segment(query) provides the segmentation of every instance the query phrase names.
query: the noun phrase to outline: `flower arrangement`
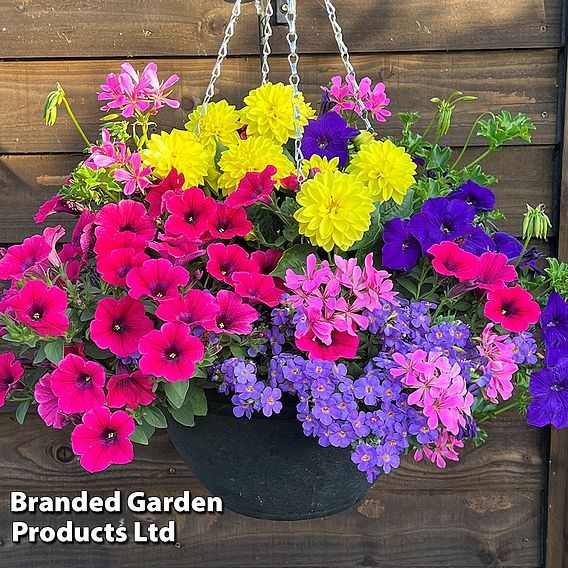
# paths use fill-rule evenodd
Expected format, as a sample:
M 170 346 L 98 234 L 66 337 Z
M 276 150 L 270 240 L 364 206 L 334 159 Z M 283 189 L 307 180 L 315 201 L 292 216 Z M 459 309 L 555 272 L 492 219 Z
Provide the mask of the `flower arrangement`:
M 158 132 L 154 120 L 160 109 L 180 106 L 170 93 L 179 77 L 160 80 L 154 62 L 139 72 L 125 62 L 118 74 L 109 74 L 98 95 L 104 113 L 99 139 L 92 144 L 81 129 L 60 86 L 46 99 L 45 118 L 52 125 L 62 103 L 87 145 L 86 155 L 54 198 L 41 207 L 34 220 L 41 223 L 54 212 L 66 212 L 77 219 L 68 243 L 62 227 L 49 228 L 2 252 L 0 278 L 9 281 L 0 301 L 2 339 L 20 351 L 0 355 L 0 400 L 17 402 L 16 416 L 21 424 L 32 404 L 48 427 L 70 429 L 72 447 L 86 470 L 94 472 L 133 460 L 133 443 L 147 444 L 156 429 L 167 427 L 166 413 L 186 427 L 205 414 L 212 399 L 224 397 L 237 418 L 270 417 L 292 406 L 305 434 L 323 445 L 350 449 L 353 464 L 372 481 L 398 467 L 404 454 L 445 467 L 447 460 L 456 460 L 465 441 L 484 442 L 483 421 L 513 407 L 526 412 L 530 424 L 568 427 L 568 265 L 542 256 L 531 244 L 533 238 L 545 238 L 550 224 L 542 206 L 527 209 L 522 241 L 496 228 L 501 216 L 489 185 L 498 181 L 481 170 L 481 159 L 514 138 L 530 141 L 531 122 L 522 114 L 481 115 L 469 133 L 486 139 L 486 149 L 468 165 L 441 141 L 450 128 L 453 109 L 473 98 L 455 92 L 448 100 L 433 99 L 438 108 L 425 132 L 416 132 L 417 113 L 400 113 L 401 136 L 384 138 L 360 126 L 364 113 L 380 124 L 390 118 L 385 85 L 364 78 L 356 88 L 353 77 L 334 77 L 323 89 L 318 111 L 289 85 L 266 83 L 250 92 L 240 110 L 224 100 L 201 105 L 190 114 L 184 128 Z M 298 164 L 292 156 L 297 142 L 304 157 Z M 296 142 L 296 118 L 302 140 Z

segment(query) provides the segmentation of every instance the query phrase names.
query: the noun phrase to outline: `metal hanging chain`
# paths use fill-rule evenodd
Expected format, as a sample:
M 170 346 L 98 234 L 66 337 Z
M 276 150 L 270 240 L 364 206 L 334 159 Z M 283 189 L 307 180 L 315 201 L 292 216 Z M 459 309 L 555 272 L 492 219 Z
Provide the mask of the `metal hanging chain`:
M 292 86 L 293 96 L 292 100 L 294 113 L 293 120 L 295 135 L 295 162 L 297 170 L 298 182 L 301 184 L 305 179 L 302 169 L 303 154 L 301 149 L 302 143 L 302 135 L 299 86 L 300 80 L 297 68 L 299 60 L 299 56 L 297 52 L 296 11 L 296 0 L 289 0 L 286 14 L 286 18 L 288 26 L 288 32 L 286 36 L 289 48 L 289 52 L 288 59 L 290 67 L 290 71 L 289 84 Z
M 273 13 L 272 0 L 256 0 L 256 6 L 258 15 L 260 19 L 261 49 L 262 47 L 261 60 L 261 84 L 263 85 L 268 82 L 269 74 L 270 70 L 268 60 L 271 53 L 270 40 L 273 33 L 271 24 L 271 20 Z
M 367 130 L 373 132 L 374 130 L 368 118 L 368 112 L 363 103 L 358 95 L 360 94 L 360 89 L 356 79 L 355 69 L 351 63 L 348 48 L 344 41 L 342 29 L 337 20 L 336 10 L 332 0 L 324 0 L 325 5 L 330 23 L 332 27 L 336 42 L 347 73 L 346 79 L 352 84 L 356 102 L 361 112 L 361 117 Z
M 230 40 L 234 34 L 236 24 L 240 15 L 242 0 L 235 0 L 229 21 L 226 27 L 223 40 L 219 49 L 216 62 L 213 68 L 210 80 L 204 97 L 203 104 L 206 107 L 213 97 L 215 93 L 215 84 L 219 76 L 220 76 L 222 64 L 228 53 L 228 45 Z

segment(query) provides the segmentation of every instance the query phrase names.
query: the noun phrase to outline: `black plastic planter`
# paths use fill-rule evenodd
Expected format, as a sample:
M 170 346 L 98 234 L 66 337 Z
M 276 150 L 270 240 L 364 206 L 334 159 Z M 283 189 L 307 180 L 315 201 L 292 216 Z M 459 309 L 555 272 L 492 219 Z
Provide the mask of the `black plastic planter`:
M 168 429 L 170 437 L 180 456 L 211 493 L 222 498 L 226 507 L 242 515 L 271 520 L 298 520 L 325 517 L 342 511 L 358 503 L 366 494 L 369 486 L 365 477 L 351 461 L 349 449 L 318 446 L 316 439 L 305 437 L 296 416 L 276 417 L 235 418 L 227 406 L 210 407 L 208 416 L 196 418 L 196 425 L 192 428 L 181 425 L 168 416 Z

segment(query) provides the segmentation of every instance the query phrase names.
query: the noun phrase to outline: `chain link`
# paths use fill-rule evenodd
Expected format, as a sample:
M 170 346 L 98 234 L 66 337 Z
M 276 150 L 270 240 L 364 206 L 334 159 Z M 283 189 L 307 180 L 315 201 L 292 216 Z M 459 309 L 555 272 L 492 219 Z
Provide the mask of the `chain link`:
M 347 46 L 344 41 L 342 29 L 337 20 L 336 10 L 332 0 L 324 0 L 325 5 L 335 38 L 337 44 L 346 70 L 346 80 L 352 84 L 356 102 L 361 112 L 361 117 L 367 130 L 374 131 L 368 117 L 368 112 L 359 96 L 360 90 L 358 83 L 357 83 L 355 70 L 350 60 L 349 52 Z
M 294 157 L 297 170 L 298 182 L 301 184 L 305 179 L 302 169 L 303 154 L 301 149 L 302 143 L 302 134 L 299 85 L 300 79 L 297 68 L 299 60 L 299 56 L 297 51 L 296 12 L 296 0 L 289 0 L 286 14 L 286 18 L 288 25 L 288 32 L 286 36 L 289 48 L 289 52 L 288 59 L 290 67 L 290 73 L 289 82 L 292 87 L 293 95 L 292 99 L 294 112 L 295 148 L 295 153 Z
M 257 13 L 258 13 L 260 20 L 261 46 L 262 50 L 261 57 L 261 85 L 265 85 L 268 81 L 270 69 L 268 60 L 271 53 L 270 40 L 273 33 L 271 24 L 271 20 L 273 13 L 272 0 L 256 0 Z
M 234 34 L 236 24 L 240 15 L 242 0 L 235 0 L 229 21 L 226 27 L 223 40 L 219 49 L 216 62 L 213 68 L 210 80 L 204 97 L 203 104 L 206 107 L 213 97 L 215 93 L 215 85 L 218 78 L 220 76 L 222 64 L 228 53 L 228 45 L 230 40 Z

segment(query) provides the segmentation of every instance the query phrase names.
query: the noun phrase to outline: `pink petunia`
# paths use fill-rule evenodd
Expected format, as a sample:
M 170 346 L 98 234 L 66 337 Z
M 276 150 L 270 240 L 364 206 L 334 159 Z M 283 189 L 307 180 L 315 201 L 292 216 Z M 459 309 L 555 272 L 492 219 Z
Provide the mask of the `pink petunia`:
M 181 193 L 185 180 L 183 174 L 177 172 L 177 171 L 174 167 L 167 176 L 157 184 L 151 186 L 144 199 L 149 203 L 149 216 L 154 219 L 162 215 L 166 211 L 164 197 L 168 192 Z
M 174 266 L 169 260 L 161 258 L 162 259 L 151 259 L 146 261 L 139 267 L 133 268 L 127 275 L 126 280 L 129 290 L 129 295 L 136 299 L 147 296 L 157 301 L 162 301 L 166 299 L 179 296 L 179 287 L 187 284 L 189 280 L 189 272 L 181 266 Z
M 74 453 L 81 456 L 80 462 L 82 467 L 89 472 L 93 473 L 102 471 L 113 464 L 127 464 L 133 460 L 133 445 L 130 438 L 135 429 L 135 421 L 127 412 L 119 410 L 113 413 L 106 407 L 100 406 L 92 409 L 84 415 L 82 424 L 77 425 L 71 435 L 71 444 Z
M 275 186 L 276 181 L 272 178 L 276 174 L 277 170 L 274 166 L 269 165 L 261 172 L 248 172 L 239 183 L 237 190 L 230 194 L 225 200 L 225 204 L 231 208 L 246 207 L 258 202 L 270 204 L 270 196 Z
M 209 231 L 212 237 L 218 239 L 231 239 L 237 236 L 244 236 L 252 230 L 252 224 L 248 219 L 245 209 L 241 207 L 237 208 L 232 208 L 222 203 L 218 203 L 216 211 L 211 223 Z
M 26 239 L 20 244 L 9 247 L 5 254 L 0 260 L 0 280 L 16 280 L 20 278 L 28 271 L 33 269 L 46 260 L 52 251 L 52 248 L 43 235 L 35 235 Z
M 150 257 L 142 252 L 136 252 L 135 248 L 126 247 L 115 249 L 105 256 L 101 256 L 97 258 L 97 269 L 104 281 L 110 284 L 118 286 L 126 286 L 126 277 L 132 268 L 141 266 Z
M 274 270 L 275 270 L 283 254 L 282 250 L 274 249 L 267 249 L 266 251 L 260 250 L 255 251 L 250 255 L 250 259 L 255 266 L 258 272 L 269 275 Z
M 159 240 L 151 242 L 148 246 L 162 257 L 168 260 L 175 266 L 182 266 L 206 253 L 201 247 L 201 241 L 189 239 L 182 235 L 176 236 L 168 234 L 159 234 Z
M 34 390 L 34 397 L 38 404 L 38 413 L 46 425 L 60 430 L 69 424 L 69 419 L 66 414 L 62 412 L 59 406 L 59 398 L 53 391 L 51 384 L 51 373 L 45 373 L 36 384 Z
M 151 377 L 138 370 L 133 372 L 114 375 L 108 380 L 107 387 L 107 403 L 110 408 L 127 408 L 134 409 L 140 405 L 148 405 L 156 399 L 156 395 L 153 391 L 153 381 Z
M 242 335 L 246 335 L 252 333 L 252 323 L 258 319 L 259 315 L 257 311 L 251 306 L 243 303 L 239 295 L 227 290 L 220 290 L 216 297 L 216 302 L 219 308 L 219 311 L 215 319 L 215 325 L 211 330 L 220 333 L 232 333 Z
M 156 316 L 166 322 L 173 322 L 177 321 L 186 324 L 192 329 L 200 325 L 207 330 L 211 330 L 215 325 L 215 318 L 219 311 L 219 308 L 214 297 L 209 293 L 199 290 L 189 290 L 184 296 L 167 300 L 159 304 L 156 310 Z
M 503 253 L 485 252 L 479 258 L 478 267 L 472 278 L 475 285 L 479 288 L 491 291 L 506 287 L 506 283 L 512 282 L 517 279 L 517 275 L 515 267 L 509 263 L 508 257 Z
M 165 227 L 166 231 L 173 235 L 182 235 L 190 239 L 195 239 L 201 236 L 209 229 L 217 209 L 217 203 L 213 198 L 205 196 L 204 192 L 200 189 L 196 187 L 191 187 L 178 194 L 174 193 L 168 194 L 165 198 L 165 208 L 170 214 L 166 220 Z
M 431 246 L 427 253 L 433 256 L 432 265 L 436 272 L 444 276 L 452 276 L 457 277 L 461 282 L 472 278 L 479 270 L 479 258 L 475 255 L 462 249 L 454 241 L 445 241 Z
M 512 287 L 499 289 L 491 291 L 488 294 L 484 310 L 484 315 L 490 320 L 500 324 L 507 330 L 512 332 L 519 333 L 526 331 L 531 324 L 535 324 L 539 319 L 541 311 L 538 303 L 534 301 L 533 297 L 530 293 L 520 286 L 514 286 Z
M 70 324 L 65 312 L 68 306 L 67 295 L 63 290 L 54 286 L 49 287 L 41 280 L 31 280 L 26 282 L 22 289 L 8 300 L 8 307 L 13 311 L 15 320 L 27 325 L 42 336 L 60 336 L 64 334 Z
M 330 361 L 335 361 L 341 358 L 351 359 L 356 357 L 357 351 L 359 344 L 359 338 L 348 333 L 335 330 L 331 331 L 331 343 L 327 345 L 319 340 L 311 330 L 300 338 L 296 338 L 295 342 L 298 349 L 308 353 L 310 357 Z
M 93 250 L 98 257 L 108 257 L 114 250 L 124 248 L 133 248 L 138 253 L 144 252 L 146 248 L 146 243 L 145 239 L 134 233 L 129 231 L 116 233 L 109 231 L 102 231 L 97 234 Z
M 155 234 L 156 230 L 155 226 L 151 218 L 147 215 L 147 211 L 143 204 L 132 200 L 121 200 L 118 204 L 112 203 L 105 205 L 96 215 L 95 222 L 98 226 L 95 232 L 97 237 L 104 232 L 113 234 L 125 232 L 131 232 L 141 237 L 147 242 L 152 240 Z
M 105 403 L 105 395 L 103 389 L 105 382 L 105 370 L 98 362 L 88 361 L 74 354 L 69 354 L 61 360 L 51 375 L 50 384 L 54 393 L 59 399 L 59 409 L 66 414 L 86 412 L 95 407 Z
M 101 349 L 108 349 L 119 357 L 128 357 L 137 351 L 139 339 L 153 329 L 152 323 L 145 313 L 145 308 L 141 301 L 135 300 L 128 296 L 124 296 L 118 300 L 107 298 L 99 301 L 90 325 L 90 336 L 94 343 Z
M 18 387 L 20 380 L 24 374 L 24 370 L 22 364 L 15 357 L 14 353 L 4 353 L 0 355 L 0 407 L 4 405 L 7 396 L 13 389 Z
M 254 272 L 235 272 L 232 276 L 235 286 L 235 292 L 243 298 L 247 298 L 253 303 L 259 302 L 271 307 L 278 305 L 281 301 L 282 291 L 276 287 L 274 279 L 270 276 Z
M 237 272 L 250 271 L 254 271 L 254 265 L 249 258 L 247 252 L 237 244 L 225 245 L 221 243 L 216 243 L 208 246 L 206 251 L 209 259 L 206 265 L 206 269 L 208 273 L 215 278 L 231 285 L 233 284 L 233 274 Z
M 195 365 L 202 360 L 204 353 L 204 347 L 200 340 L 192 335 L 188 327 L 181 323 L 175 322 L 173 323 L 166 323 L 158 330 L 153 330 L 142 338 L 139 343 L 139 351 L 142 356 L 139 362 L 140 370 L 146 374 L 161 377 L 170 382 L 190 380 L 195 371 Z
M 44 222 L 48 216 L 57 213 L 77 213 L 83 206 L 77 203 L 68 202 L 60 196 L 57 195 L 43 203 L 38 210 L 34 217 L 34 221 L 39 224 Z

